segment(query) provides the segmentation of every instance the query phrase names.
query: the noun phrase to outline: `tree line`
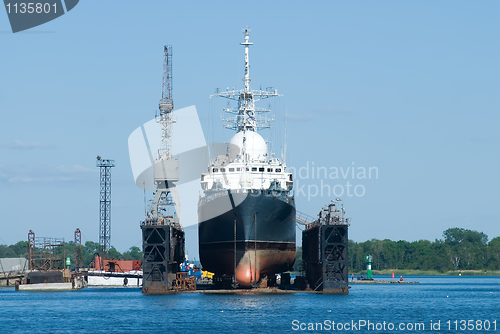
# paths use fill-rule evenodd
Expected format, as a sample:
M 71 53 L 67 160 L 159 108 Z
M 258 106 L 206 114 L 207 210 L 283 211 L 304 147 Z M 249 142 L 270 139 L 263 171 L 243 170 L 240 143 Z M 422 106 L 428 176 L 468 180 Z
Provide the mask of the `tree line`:
M 398 241 L 374 239 L 359 243 L 349 240 L 348 247 L 349 272 L 361 272 L 366 270 L 366 255 L 373 255 L 372 269 L 377 270 L 391 269 L 424 270 L 432 270 L 442 272 L 457 270 L 480 270 L 489 271 L 500 270 L 500 236 L 488 241 L 488 236 L 482 232 L 459 228 L 450 228 L 443 232 L 443 239 L 437 239 L 433 242 L 426 240 L 410 242 L 402 240 Z M 298 246 L 294 271 L 303 271 L 302 260 L 302 248 Z
M 483 270 L 491 271 L 500 270 L 500 236 L 488 241 L 488 236 L 482 232 L 459 228 L 450 228 L 443 232 L 443 239 L 438 239 L 434 241 L 422 240 L 411 242 L 401 240 L 397 241 L 374 239 L 359 243 L 349 240 L 348 249 L 349 272 L 360 272 L 366 270 L 366 255 L 373 255 L 372 270 L 395 269 L 422 270 L 433 270 L 441 272 L 456 270 Z M 22 241 L 10 246 L 0 245 L 0 258 L 19 257 L 28 258 L 28 241 Z M 113 247 L 107 252 L 107 258 L 127 260 L 142 260 L 142 250 L 138 247 L 134 246 L 122 254 Z M 97 242 L 87 241 L 82 247 L 82 253 L 83 267 L 87 267 L 94 259 L 95 254 L 99 253 L 100 246 Z M 65 243 L 66 257 L 70 257 L 72 269 L 74 267 L 75 261 L 74 241 Z M 294 270 L 298 272 L 302 271 L 302 247 L 298 247 Z M 62 257 L 62 246 L 56 250 Z
M 427 270 L 443 272 L 457 270 L 482 270 L 487 271 L 500 270 L 500 237 L 495 238 L 488 242 L 488 236 L 482 232 L 459 228 L 450 228 L 443 232 L 443 239 L 437 239 L 433 242 L 426 240 L 421 240 L 412 242 L 404 241 L 379 240 L 375 239 L 359 243 L 349 240 L 348 250 L 349 254 L 349 271 L 361 271 L 366 270 L 366 255 L 373 255 L 372 270 L 394 269 Z

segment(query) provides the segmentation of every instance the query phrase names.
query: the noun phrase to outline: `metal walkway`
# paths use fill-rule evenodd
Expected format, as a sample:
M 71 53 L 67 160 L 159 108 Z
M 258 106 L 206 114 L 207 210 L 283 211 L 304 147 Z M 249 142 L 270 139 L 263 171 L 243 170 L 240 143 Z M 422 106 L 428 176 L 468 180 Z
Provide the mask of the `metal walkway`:
M 312 223 L 317 220 L 317 219 L 304 213 L 297 211 L 296 212 L 296 222 L 301 225 L 307 225 Z

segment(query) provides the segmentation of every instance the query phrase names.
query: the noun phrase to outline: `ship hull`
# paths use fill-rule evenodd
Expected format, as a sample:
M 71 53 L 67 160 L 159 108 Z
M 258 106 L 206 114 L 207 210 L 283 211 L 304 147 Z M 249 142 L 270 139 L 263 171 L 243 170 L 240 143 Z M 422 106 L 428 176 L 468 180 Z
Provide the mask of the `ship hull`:
M 199 246 L 200 260 L 204 269 L 214 273 L 219 276 L 226 275 L 234 275 L 239 284 L 243 286 L 249 286 L 258 282 L 262 277 L 290 270 L 294 265 L 296 248 L 295 211 L 293 197 L 277 196 L 267 192 L 260 191 L 256 193 L 235 193 L 226 192 L 208 201 L 202 200 L 198 208 L 199 222 Z

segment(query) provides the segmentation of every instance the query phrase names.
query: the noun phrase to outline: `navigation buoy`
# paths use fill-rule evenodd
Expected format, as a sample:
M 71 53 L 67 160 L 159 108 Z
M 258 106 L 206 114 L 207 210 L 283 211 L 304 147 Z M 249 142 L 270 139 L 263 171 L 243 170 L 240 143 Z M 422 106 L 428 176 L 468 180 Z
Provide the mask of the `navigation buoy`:
M 367 271 L 367 277 L 368 279 L 372 279 L 372 271 L 371 267 L 373 259 L 374 258 L 370 255 L 368 255 L 367 257 L 366 255 Z
M 392 278 L 395 278 L 394 268 L 392 271 Z
M 401 276 L 400 279 L 400 281 L 403 281 L 403 276 Z

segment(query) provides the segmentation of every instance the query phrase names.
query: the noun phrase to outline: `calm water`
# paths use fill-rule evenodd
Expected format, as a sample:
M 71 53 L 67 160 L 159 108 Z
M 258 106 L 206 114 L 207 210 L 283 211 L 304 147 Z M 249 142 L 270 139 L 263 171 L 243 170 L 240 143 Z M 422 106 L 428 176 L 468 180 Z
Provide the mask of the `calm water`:
M 405 280 L 417 280 L 422 284 L 388 285 L 353 285 L 349 295 L 344 296 L 301 293 L 282 295 L 218 295 L 194 293 L 160 296 L 143 296 L 139 288 L 88 288 L 73 292 L 16 292 L 11 288 L 0 288 L 0 333 L 74 333 L 78 332 L 101 333 L 185 333 L 192 330 L 201 333 L 238 332 L 253 333 L 301 332 L 292 328 L 307 328 L 309 323 L 326 323 L 322 332 L 327 332 L 329 321 L 335 321 L 335 325 L 355 322 L 357 326 L 348 332 L 380 333 L 403 332 L 429 333 L 457 333 L 500 332 L 500 277 L 466 277 L 407 276 Z M 462 320 L 474 320 L 474 330 L 460 330 Z M 363 320 L 379 326 L 380 330 L 375 328 L 359 327 Z M 431 320 L 435 325 L 440 320 L 440 331 L 430 329 Z M 476 320 L 489 321 L 490 331 L 478 329 L 487 324 Z M 416 323 L 424 323 L 424 330 L 418 329 Z M 394 331 L 389 330 L 389 322 L 395 326 Z M 396 330 L 402 322 L 406 329 Z M 386 322 L 386 330 L 380 327 Z M 451 330 L 447 329 L 450 320 Z

